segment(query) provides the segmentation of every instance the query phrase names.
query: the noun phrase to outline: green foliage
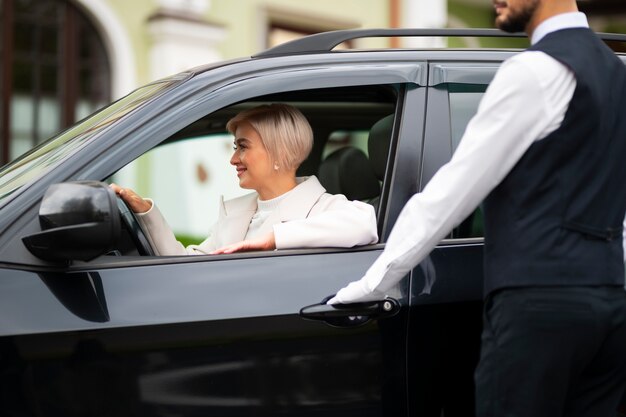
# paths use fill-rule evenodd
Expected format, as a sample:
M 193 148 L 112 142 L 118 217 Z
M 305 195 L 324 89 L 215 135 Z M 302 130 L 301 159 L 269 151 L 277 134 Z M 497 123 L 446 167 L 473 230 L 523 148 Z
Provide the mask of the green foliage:
M 494 28 L 494 22 L 495 16 L 492 8 L 489 2 L 478 4 L 472 4 L 456 0 L 451 0 L 448 4 L 448 11 L 450 18 L 450 23 L 453 27 L 458 26 L 454 23 L 460 21 L 465 27 L 472 28 Z M 504 48 L 523 49 L 528 47 L 530 42 L 525 38 L 479 38 L 480 47 L 495 48 Z M 465 39 L 459 38 L 449 38 L 448 46 L 452 48 L 461 48 L 470 46 Z
M 610 22 L 605 26 L 600 29 L 603 32 L 618 33 L 622 33 L 622 34 L 626 33 L 626 23 L 617 21 L 612 21 L 614 22 Z
M 486 2 L 483 4 L 472 4 L 461 1 L 452 0 L 448 2 L 448 13 L 458 19 L 463 21 L 467 27 L 482 28 L 494 28 L 494 16 L 493 9 L 490 2 Z
M 182 234 L 178 234 L 177 233 L 176 238 L 183 246 L 196 245 L 202 242 L 205 239 L 202 237 L 194 236 Z

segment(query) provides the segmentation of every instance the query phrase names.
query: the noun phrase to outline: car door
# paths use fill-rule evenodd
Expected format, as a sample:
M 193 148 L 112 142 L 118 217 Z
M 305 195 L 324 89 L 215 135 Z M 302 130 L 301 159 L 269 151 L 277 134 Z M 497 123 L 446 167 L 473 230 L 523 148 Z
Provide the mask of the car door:
M 330 416 L 352 414 L 364 416 L 406 414 L 406 341 L 408 281 L 401 282 L 393 293 L 403 307 L 395 316 L 358 325 L 334 327 L 325 322 L 302 319 L 299 313 L 303 307 L 316 303 L 364 273 L 385 245 L 379 244 L 362 248 L 297 250 L 214 256 L 170 257 L 110 256 L 68 267 L 5 263 L 0 270 L 0 316 L 6 318 L 0 329 L 0 366 L 5 410 L 22 415 L 115 416 L 211 415 L 215 416 L 254 415 Z M 229 68 L 228 78 L 219 79 L 207 73 L 189 81 L 175 101 L 164 96 L 149 109 L 130 116 L 124 126 L 116 125 L 93 149 L 86 149 L 79 166 L 65 179 L 104 179 L 155 145 L 209 112 L 254 96 L 299 89 L 397 83 L 412 91 L 422 91 L 424 66 L 401 53 L 402 60 L 367 63 L 363 54 L 355 61 L 344 58 L 311 65 L 304 57 L 281 72 L 278 62 L 242 69 L 240 78 L 234 75 L 239 68 Z M 384 231 L 410 191 L 411 181 L 392 181 L 397 174 L 388 169 L 381 222 Z M 396 115 L 398 135 L 420 121 L 402 117 L 401 108 L 423 105 L 424 94 L 400 95 Z M 17 238 L 39 228 L 33 208 L 23 216 L 23 231 L 12 231 Z M 16 238 L 13 248 L 4 253 L 17 253 L 21 244 Z M 347 309 L 345 320 L 360 321 Z M 389 161 L 396 160 L 394 146 Z
M 411 415 L 430 416 L 474 416 L 474 392 L 473 373 L 479 357 L 482 303 L 483 257 L 482 213 L 480 207 L 432 251 L 430 255 L 413 270 L 411 280 L 408 343 L 409 407 Z M 430 61 L 429 66 L 429 85 L 420 190 L 424 187 L 437 170 L 450 159 L 471 117 L 475 114 L 479 101 L 503 58 L 501 54 L 486 55 L 482 61 Z

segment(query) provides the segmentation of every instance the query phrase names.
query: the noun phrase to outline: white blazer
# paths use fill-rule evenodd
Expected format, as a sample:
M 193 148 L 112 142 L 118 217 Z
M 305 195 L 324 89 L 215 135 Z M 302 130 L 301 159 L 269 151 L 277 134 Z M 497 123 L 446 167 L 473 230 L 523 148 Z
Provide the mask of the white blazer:
M 358 201 L 349 201 L 343 194 L 333 195 L 327 193 L 315 176 L 297 178 L 298 184 L 279 204 L 261 226 L 257 235 L 264 235 L 273 230 L 277 249 L 324 247 L 350 247 L 376 243 L 378 239 L 375 211 L 371 205 Z M 198 245 L 191 245 L 185 248 L 175 237 L 155 203 L 148 212 L 139 214 L 137 217 L 157 255 L 181 255 L 206 254 L 223 246 L 241 241 L 245 238 L 251 220 L 257 209 L 258 194 L 254 192 L 228 201 L 221 199 L 218 219 L 207 239 Z

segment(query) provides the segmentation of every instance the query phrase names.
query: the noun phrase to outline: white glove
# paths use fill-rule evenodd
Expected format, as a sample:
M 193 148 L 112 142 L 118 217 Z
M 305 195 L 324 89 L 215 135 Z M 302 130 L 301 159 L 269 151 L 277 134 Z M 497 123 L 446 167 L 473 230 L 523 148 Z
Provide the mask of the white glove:
M 365 279 L 357 280 L 352 282 L 345 287 L 338 291 L 336 295 L 326 303 L 330 305 L 335 304 L 346 304 L 360 302 L 384 300 L 385 294 L 375 291 L 370 291 L 366 286 Z

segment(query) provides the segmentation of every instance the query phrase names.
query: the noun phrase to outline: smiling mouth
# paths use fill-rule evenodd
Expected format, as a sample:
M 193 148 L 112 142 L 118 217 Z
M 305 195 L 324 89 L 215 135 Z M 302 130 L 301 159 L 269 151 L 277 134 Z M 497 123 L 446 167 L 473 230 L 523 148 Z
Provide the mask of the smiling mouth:
M 236 167 L 237 176 L 240 177 L 246 170 L 246 168 L 244 167 Z

